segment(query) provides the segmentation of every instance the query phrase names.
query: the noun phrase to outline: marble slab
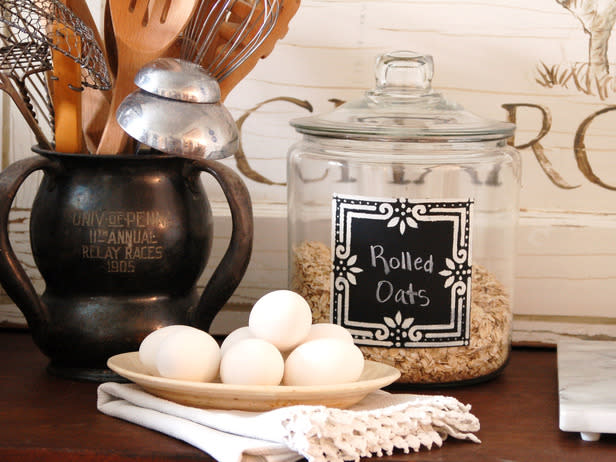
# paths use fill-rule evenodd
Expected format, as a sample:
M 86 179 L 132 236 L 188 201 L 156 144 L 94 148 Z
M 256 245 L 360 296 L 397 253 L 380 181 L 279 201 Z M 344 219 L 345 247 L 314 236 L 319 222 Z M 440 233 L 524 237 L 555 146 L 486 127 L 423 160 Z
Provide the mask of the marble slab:
M 594 341 L 569 340 L 559 342 L 557 347 L 559 401 L 559 426 L 562 431 L 580 432 L 582 439 L 589 441 L 597 441 L 602 433 L 616 433 L 616 342 L 610 341 Z

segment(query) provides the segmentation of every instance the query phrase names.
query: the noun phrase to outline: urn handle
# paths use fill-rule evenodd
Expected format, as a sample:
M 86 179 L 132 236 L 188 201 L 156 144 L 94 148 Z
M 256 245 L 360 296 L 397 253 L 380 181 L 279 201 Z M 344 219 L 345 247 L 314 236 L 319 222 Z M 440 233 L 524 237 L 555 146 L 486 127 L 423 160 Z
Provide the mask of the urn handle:
M 0 174 L 0 282 L 7 294 L 14 302 L 24 315 L 31 330 L 39 331 L 47 326 L 49 321 L 49 315 L 45 306 L 36 292 L 31 281 L 16 256 L 9 239 L 8 228 L 11 205 L 20 186 L 30 174 L 38 170 L 45 170 L 59 168 L 54 161 L 40 156 L 33 156 L 13 163 Z
M 249 262 L 252 250 L 253 234 L 253 220 L 251 200 L 247 188 L 239 176 L 230 168 L 214 160 L 195 159 L 193 163 L 194 167 L 213 176 L 222 188 L 231 210 L 232 224 L 232 232 L 229 244 L 225 253 L 206 286 L 197 305 L 188 314 L 188 318 L 191 324 L 203 330 L 208 330 L 214 318 L 238 286 L 245 272 Z

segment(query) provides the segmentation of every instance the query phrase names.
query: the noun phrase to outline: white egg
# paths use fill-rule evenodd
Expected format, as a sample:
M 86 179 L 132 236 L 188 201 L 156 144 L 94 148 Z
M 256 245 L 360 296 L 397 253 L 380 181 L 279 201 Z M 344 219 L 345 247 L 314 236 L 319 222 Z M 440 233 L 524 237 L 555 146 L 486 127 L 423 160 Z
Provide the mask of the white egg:
M 207 333 L 198 329 L 183 330 L 170 334 L 161 342 L 156 359 L 156 368 L 162 377 L 181 380 L 210 382 L 217 376 L 220 362 L 220 349 L 214 338 Z
M 156 368 L 156 357 L 161 343 L 166 337 L 175 332 L 194 329 L 193 327 L 184 325 L 169 325 L 155 330 L 146 336 L 141 343 L 139 349 L 139 358 L 145 369 L 148 374 L 158 376 L 159 374 Z
M 221 355 L 223 357 L 227 350 L 238 342 L 245 339 L 250 338 L 255 338 L 255 336 L 248 326 L 244 326 L 234 330 L 228 334 L 220 346 Z
M 354 343 L 353 337 L 347 329 L 339 325 L 331 323 L 318 323 L 311 326 L 308 336 L 302 341 L 304 343 L 321 338 L 335 338 L 346 341 L 350 343 Z
M 280 385 L 284 372 L 284 361 L 280 352 L 275 346 L 264 340 L 256 338 L 248 338 L 240 341 L 227 350 L 221 361 L 220 372 L 221 381 L 226 384 L 249 385 Z
M 321 338 L 304 343 L 293 350 L 286 360 L 283 381 L 284 385 L 298 386 L 313 385 L 327 385 L 356 382 L 364 369 L 364 358 L 360 349 L 347 341 L 334 338 Z
M 312 319 L 310 306 L 302 296 L 289 290 L 278 290 L 269 293 L 260 298 L 252 308 L 249 317 L 249 327 L 256 337 L 263 339 L 271 343 L 283 352 L 290 350 L 301 343 L 309 333 Z

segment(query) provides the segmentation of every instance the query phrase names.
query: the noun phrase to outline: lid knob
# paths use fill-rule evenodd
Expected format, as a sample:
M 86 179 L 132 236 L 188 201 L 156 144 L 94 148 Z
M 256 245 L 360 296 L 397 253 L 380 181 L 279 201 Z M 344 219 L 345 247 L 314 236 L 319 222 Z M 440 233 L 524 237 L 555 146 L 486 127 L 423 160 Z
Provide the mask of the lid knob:
M 375 72 L 376 86 L 376 93 L 386 92 L 389 89 L 403 89 L 406 91 L 426 93 L 431 89 L 431 81 L 433 77 L 433 60 L 431 55 L 424 55 L 409 51 L 397 51 L 381 55 L 377 59 Z

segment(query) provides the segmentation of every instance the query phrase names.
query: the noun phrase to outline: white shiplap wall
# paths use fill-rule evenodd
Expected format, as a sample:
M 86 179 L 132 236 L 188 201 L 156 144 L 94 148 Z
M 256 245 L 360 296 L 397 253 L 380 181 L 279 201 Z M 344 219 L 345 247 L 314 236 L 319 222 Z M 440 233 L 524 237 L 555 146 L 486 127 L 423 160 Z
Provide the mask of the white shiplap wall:
M 565 181 L 579 188 L 561 189 L 549 180 L 529 148 L 523 151 L 523 183 L 515 294 L 516 336 L 517 341 L 551 341 L 563 334 L 616 337 L 613 326 L 616 317 L 616 191 L 591 183 L 578 168 L 573 150 L 574 134 L 585 117 L 616 102 L 613 87 L 605 98 L 581 93 L 570 80 L 567 87 L 546 88 L 537 83 L 539 63 L 563 68 L 587 61 L 588 38 L 577 18 L 554 0 L 485 1 L 391 0 L 304 0 L 290 27 L 289 33 L 232 93 L 225 102 L 236 118 L 266 99 L 284 96 L 309 101 L 317 114 L 332 109 L 331 97 L 344 100 L 358 99 L 373 83 L 373 65 L 376 54 L 397 49 L 409 49 L 433 54 L 437 66 L 433 86 L 472 111 L 487 117 L 504 119 L 507 114 L 501 104 L 526 103 L 548 107 L 553 118 L 551 130 L 541 142 L 551 163 Z M 254 256 L 244 280 L 232 300 L 232 306 L 218 319 L 214 329 L 223 331 L 245 320 L 245 307 L 268 290 L 286 286 L 286 187 L 267 185 L 246 178 L 254 202 L 256 227 Z M 242 132 L 244 150 L 253 169 L 274 181 L 285 182 L 285 152 L 299 138 L 287 121 L 306 114 L 306 110 L 284 100 L 265 105 L 249 117 Z M 586 144 L 593 169 L 603 181 L 616 186 L 616 146 L 616 111 L 597 118 L 588 131 Z M 10 121 L 3 119 L 3 163 L 27 156 L 33 140 L 12 111 Z M 27 266 L 31 264 L 26 236 L 27 212 L 35 186 L 25 186 L 17 200 L 13 233 Z M 228 214 L 218 187 L 206 180 L 216 215 L 216 242 L 213 261 L 223 253 L 228 233 Z M 516 142 L 528 140 L 537 135 L 541 122 L 536 111 L 519 110 Z M 5 299 L 0 321 L 22 322 Z M 608 56 L 616 61 L 616 38 L 610 38 Z M 96 17 L 100 17 L 97 0 L 89 0 Z M 36 279 L 36 268 L 27 267 Z M 231 158 L 224 163 L 235 165 Z

